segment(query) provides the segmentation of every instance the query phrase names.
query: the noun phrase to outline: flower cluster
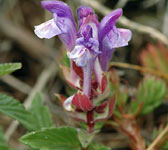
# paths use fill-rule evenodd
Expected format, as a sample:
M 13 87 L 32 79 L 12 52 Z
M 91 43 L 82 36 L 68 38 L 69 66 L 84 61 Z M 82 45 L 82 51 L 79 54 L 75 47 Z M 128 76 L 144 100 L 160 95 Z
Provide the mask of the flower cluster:
M 128 42 L 131 38 L 131 31 L 126 29 L 117 28 L 115 24 L 118 19 L 122 14 L 122 9 L 118 9 L 105 16 L 99 24 L 99 22 L 96 15 L 92 9 L 85 6 L 81 6 L 77 11 L 78 22 L 79 28 L 77 28 L 72 12 L 69 6 L 63 2 L 54 0 L 50 1 L 42 1 L 41 3 L 44 8 L 49 11 L 53 14 L 53 19 L 35 27 L 35 33 L 38 37 L 43 38 L 51 38 L 58 35 L 59 37 L 66 47 L 67 51 L 67 56 L 69 57 L 71 64 L 71 68 L 68 68 L 62 65 L 62 70 L 66 79 L 69 84 L 78 90 L 78 92 L 70 97 L 64 100 L 63 105 L 66 110 L 72 112 L 71 114 L 75 119 L 86 122 L 89 128 L 89 132 L 92 132 L 94 127 L 95 122 L 108 118 L 111 114 L 115 103 L 115 99 L 111 97 L 110 92 L 109 81 L 107 76 L 107 72 L 108 64 L 113 53 L 115 48 L 116 48 L 128 45 Z

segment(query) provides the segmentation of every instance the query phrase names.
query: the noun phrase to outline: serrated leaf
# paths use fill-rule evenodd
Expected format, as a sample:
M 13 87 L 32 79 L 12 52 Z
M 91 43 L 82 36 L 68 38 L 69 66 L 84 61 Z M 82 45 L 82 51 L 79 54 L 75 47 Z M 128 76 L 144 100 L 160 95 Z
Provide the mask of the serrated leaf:
M 90 145 L 88 149 L 89 150 L 111 150 L 111 148 L 110 147 L 106 147 L 106 146 L 94 143 Z
M 43 150 L 81 150 L 81 146 L 79 141 L 78 138 L 77 132 L 75 128 L 69 127 L 61 127 L 59 128 L 52 128 L 44 129 L 41 131 L 33 132 L 26 135 L 21 138 L 21 142 L 22 142 L 27 145 L 33 148 Z
M 31 130 L 34 128 L 32 122 L 32 118 L 33 120 L 32 116 L 19 101 L 10 96 L 8 96 L 5 94 L 0 93 L 0 112 L 11 117 L 12 118 L 17 120 L 27 128 Z
M 20 69 L 21 67 L 21 63 L 6 63 L 4 64 L 0 64 L 0 76 L 4 76 L 3 75 L 11 73 L 15 71 L 16 70 Z
M 78 130 L 78 137 L 83 148 L 89 147 L 88 146 L 92 141 L 95 135 L 95 133 L 90 134 L 86 131 L 88 130 L 79 129 L 81 130 Z
M 34 122 L 35 120 L 34 124 L 36 127 L 35 131 L 37 129 L 39 129 L 46 128 L 54 126 L 53 122 L 51 118 L 51 114 L 49 112 L 48 107 L 43 105 L 42 98 L 40 94 L 38 93 L 34 96 L 29 112 L 30 110 L 30 112 L 33 116 L 34 118 Z
M 8 150 L 8 147 L 5 141 L 4 135 L 1 127 L 0 128 L 0 150 Z
M 148 77 L 150 78 L 145 78 L 141 84 L 138 89 L 137 96 L 137 97 L 136 101 L 132 101 L 131 106 L 131 113 L 136 114 L 139 109 L 141 109 L 141 114 L 143 115 L 147 114 L 151 112 L 162 103 L 163 97 L 165 96 L 166 92 L 166 87 L 165 83 L 161 80 L 157 79 L 154 77 Z

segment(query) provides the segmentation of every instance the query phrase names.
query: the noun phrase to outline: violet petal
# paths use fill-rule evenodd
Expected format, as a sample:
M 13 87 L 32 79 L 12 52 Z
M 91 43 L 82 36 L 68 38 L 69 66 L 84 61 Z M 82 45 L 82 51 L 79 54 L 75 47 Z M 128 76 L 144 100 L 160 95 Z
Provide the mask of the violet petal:
M 91 90 L 91 78 L 92 74 L 93 66 L 95 60 L 94 59 L 90 59 L 87 64 L 86 66 L 82 67 L 83 72 L 84 76 L 83 85 L 83 89 L 82 90 L 84 94 L 90 98 Z
M 100 65 L 98 58 L 96 58 L 94 65 L 94 70 L 96 79 L 99 85 L 100 88 L 101 86 L 101 82 L 103 75 L 103 71 Z
M 122 15 L 122 9 L 120 8 L 112 12 L 103 18 L 100 24 L 99 29 L 99 39 L 100 43 L 101 41 L 104 37 L 105 36 L 109 33 L 111 29 L 113 29 L 114 26 L 119 17 Z
M 82 29 L 81 33 L 82 31 L 82 36 L 83 36 L 85 41 L 90 40 L 88 39 L 92 38 L 93 34 L 93 31 L 90 25 L 87 25 Z
M 126 46 L 128 45 L 128 41 L 130 40 L 132 35 L 130 30 L 126 29 L 120 29 L 119 27 L 119 29 L 114 26 L 112 30 L 106 35 L 105 36 L 101 43 L 100 44 L 100 48 L 102 51 L 102 52 L 99 56 L 99 60 L 103 70 L 106 71 L 107 71 L 108 64 L 112 55 L 114 51 L 114 48 L 118 48 L 121 47 Z
M 73 21 L 75 25 L 75 23 L 72 12 L 69 6 L 65 3 L 60 1 L 54 0 L 49 0 L 47 1 L 41 1 L 41 4 L 43 7 L 44 8 L 52 13 L 56 13 L 58 17 L 63 17 L 68 18 Z
M 99 57 L 99 61 L 103 72 L 106 72 L 108 68 L 108 64 L 114 51 L 114 49 L 110 49 L 110 51 L 107 46 L 107 45 L 104 44 L 103 46 L 101 45 L 100 44 L 100 49 L 103 50 L 102 53 L 100 53 L 98 57 Z
M 121 38 L 123 39 L 123 43 L 118 44 L 118 47 L 122 47 L 123 46 L 128 45 L 128 43 L 131 39 L 132 35 L 132 32 L 130 30 L 126 29 L 118 28 L 118 30 L 120 33 Z
M 53 13 L 54 19 L 55 22 L 59 29 L 61 30 L 61 34 L 59 36 L 62 41 L 65 45 L 67 49 L 69 51 L 73 49 L 75 45 L 76 35 L 77 31 L 73 15 L 71 10 L 69 6 L 65 3 L 60 1 L 52 0 L 53 1 L 49 0 L 51 1 L 42 1 L 41 3 L 44 8 L 52 13 Z
M 78 37 L 82 36 L 82 32 L 85 27 L 89 25 L 92 29 L 92 33 L 93 31 L 92 36 L 93 38 L 98 39 L 98 29 L 99 23 L 96 15 L 92 9 L 88 7 L 84 6 L 83 6 L 79 8 L 78 7 L 77 13 L 79 25 L 79 28 Z
M 81 26 L 82 22 L 83 22 L 84 18 L 88 17 L 89 15 L 93 15 L 94 13 L 94 11 L 90 8 L 86 6 L 82 6 L 77 9 L 77 14 L 79 26 Z
M 110 50 L 114 48 L 122 47 L 128 45 L 128 42 L 131 38 L 131 31 L 127 29 L 118 29 L 115 27 L 114 26 L 113 30 L 112 30 L 107 34 L 103 40 L 103 43 L 107 49 L 108 50 Z
M 107 71 L 108 65 L 109 62 L 114 51 L 114 48 L 116 48 L 128 45 L 128 42 L 131 38 L 131 31 L 126 29 L 120 29 L 116 28 L 115 24 L 118 19 L 122 14 L 122 9 L 117 9 L 108 15 L 104 17 L 100 24 L 99 29 L 99 44 L 100 44 L 99 48 L 102 53 L 99 56 L 99 60 L 103 71 Z

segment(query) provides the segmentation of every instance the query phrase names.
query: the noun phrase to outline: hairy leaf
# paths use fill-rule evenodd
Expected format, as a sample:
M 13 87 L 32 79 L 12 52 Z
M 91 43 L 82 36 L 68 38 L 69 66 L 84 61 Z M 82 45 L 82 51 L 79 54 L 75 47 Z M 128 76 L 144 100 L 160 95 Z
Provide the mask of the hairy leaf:
M 0 127 L 0 150 L 8 150 L 8 147 L 5 141 L 4 135 L 2 129 Z
M 106 147 L 106 146 L 94 143 L 90 145 L 88 149 L 89 150 L 110 150 L 111 148 L 110 147 Z
M 78 138 L 77 132 L 75 128 L 69 127 L 61 127 L 59 128 L 52 128 L 44 129 L 41 131 L 33 132 L 26 135 L 21 138 L 21 142 L 22 142 L 27 145 L 33 148 L 43 150 L 81 150 L 81 146 L 79 141 Z
M 158 45 L 147 44 L 149 45 L 142 51 L 140 55 L 140 59 L 143 65 L 144 66 L 148 68 L 150 68 L 160 72 L 161 73 L 166 74 L 168 73 L 168 69 L 167 64 L 168 66 L 168 61 L 167 56 L 168 58 L 168 52 L 166 47 L 160 43 L 156 44 Z
M 43 105 L 42 98 L 40 94 L 38 92 L 33 99 L 31 106 L 29 112 L 30 110 L 30 112 L 33 116 L 35 121 L 34 124 L 36 127 L 36 129 L 35 130 L 44 128 L 51 127 L 53 126 L 53 122 L 51 118 L 51 114 L 49 112 L 48 107 Z
M 79 131 L 78 129 L 78 137 L 83 148 L 89 147 L 88 146 L 88 144 L 89 146 L 92 141 L 95 135 L 95 133 L 91 134 L 88 133 L 87 130 L 80 129 Z
M 143 115 L 147 114 L 151 112 L 162 103 L 163 98 L 165 95 L 166 91 L 166 87 L 165 83 L 161 80 L 154 77 L 148 77 L 150 78 L 145 78 L 141 84 L 140 84 L 137 95 L 137 99 L 131 103 L 131 111 L 134 115 L 138 111 L 140 110 L 141 114 Z
M 0 93 L 0 112 L 11 117 L 12 118 L 17 120 L 27 128 L 31 130 L 35 127 L 32 126 L 34 126 L 32 122 L 33 120 L 32 116 L 19 101 L 10 96 L 8 96 L 5 94 Z
M 6 74 L 8 74 L 16 70 L 21 68 L 21 63 L 6 63 L 4 64 L 0 64 L 0 76 L 2 76 Z

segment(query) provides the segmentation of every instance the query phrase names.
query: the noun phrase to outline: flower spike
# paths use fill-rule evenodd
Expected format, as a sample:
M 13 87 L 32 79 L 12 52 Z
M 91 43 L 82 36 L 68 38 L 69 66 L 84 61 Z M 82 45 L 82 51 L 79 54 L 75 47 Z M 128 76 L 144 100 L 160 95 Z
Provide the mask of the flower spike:
M 58 35 L 66 47 L 67 49 L 67 55 L 70 60 L 70 68 L 65 66 L 61 66 L 62 71 L 66 81 L 70 84 L 69 85 L 77 90 L 77 92 L 68 98 L 60 97 L 62 103 L 65 110 L 69 111 L 71 117 L 78 121 L 87 123 L 88 128 L 88 132 L 90 133 L 94 132 L 94 126 L 96 122 L 108 119 L 111 115 L 115 106 L 116 100 L 112 95 L 110 85 L 111 80 L 109 78 L 110 73 L 107 72 L 108 68 L 108 64 L 113 53 L 115 48 L 126 46 L 130 40 L 132 35 L 130 30 L 118 28 L 115 26 L 116 22 L 122 14 L 122 9 L 118 9 L 112 12 L 103 18 L 101 22 L 99 23 L 96 15 L 92 9 L 86 6 L 82 6 L 78 8 L 77 13 L 79 29 L 77 32 L 77 30 L 73 15 L 71 10 L 69 6 L 63 2 L 56 0 L 49 0 L 47 1 L 42 1 L 41 3 L 44 8 L 49 11 L 53 14 L 53 19 L 35 27 L 35 34 L 39 37 L 48 39 Z

